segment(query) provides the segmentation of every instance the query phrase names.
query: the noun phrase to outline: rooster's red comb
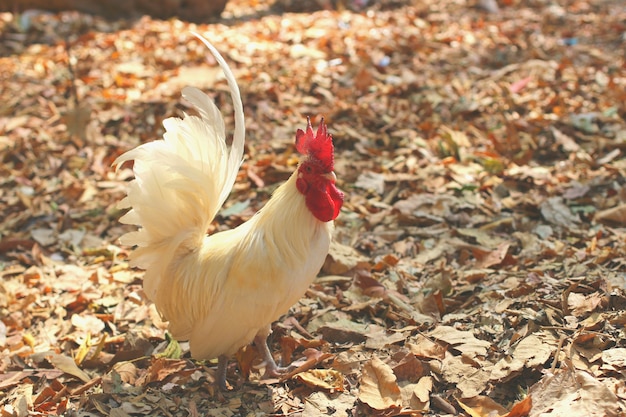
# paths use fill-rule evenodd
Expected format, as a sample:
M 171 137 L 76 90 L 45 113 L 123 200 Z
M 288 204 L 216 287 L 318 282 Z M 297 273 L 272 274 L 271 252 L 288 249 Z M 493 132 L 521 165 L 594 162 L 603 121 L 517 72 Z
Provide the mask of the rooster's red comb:
M 307 117 L 307 125 L 306 132 L 299 128 L 296 133 L 296 149 L 302 154 L 321 163 L 330 173 L 334 168 L 334 149 L 332 137 L 327 131 L 327 127 L 322 117 L 315 136 L 313 132 L 310 119 L 311 118 Z

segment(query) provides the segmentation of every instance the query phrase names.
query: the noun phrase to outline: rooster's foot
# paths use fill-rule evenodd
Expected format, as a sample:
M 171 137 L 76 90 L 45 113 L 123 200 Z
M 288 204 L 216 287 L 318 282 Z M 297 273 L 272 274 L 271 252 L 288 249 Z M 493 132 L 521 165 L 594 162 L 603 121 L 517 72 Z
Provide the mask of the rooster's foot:
M 264 379 L 271 378 L 279 378 L 289 373 L 297 367 L 292 365 L 286 367 L 278 366 L 273 359 L 271 361 L 267 361 L 266 364 L 265 372 L 263 376 Z
M 263 378 L 275 378 L 280 377 L 292 371 L 296 367 L 290 366 L 286 367 L 278 366 L 275 361 L 268 346 L 267 341 L 267 337 L 257 335 L 254 340 L 255 345 L 261 354 L 265 363 L 265 372 Z

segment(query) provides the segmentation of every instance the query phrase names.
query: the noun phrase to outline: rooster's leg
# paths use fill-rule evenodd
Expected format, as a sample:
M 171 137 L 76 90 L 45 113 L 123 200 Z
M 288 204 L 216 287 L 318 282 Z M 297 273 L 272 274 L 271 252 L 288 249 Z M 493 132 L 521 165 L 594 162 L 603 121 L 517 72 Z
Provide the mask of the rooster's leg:
M 225 355 L 220 355 L 218 358 L 217 372 L 216 377 L 216 382 L 219 388 L 223 391 L 228 391 L 232 389 L 226 378 L 227 376 L 227 371 L 229 358 Z
M 254 343 L 257 348 L 261 354 L 266 365 L 265 375 L 268 376 L 275 377 L 279 376 L 288 371 L 288 368 L 280 367 L 277 365 L 274 359 L 267 343 L 267 339 L 268 335 L 261 333 L 256 335 L 254 339 Z

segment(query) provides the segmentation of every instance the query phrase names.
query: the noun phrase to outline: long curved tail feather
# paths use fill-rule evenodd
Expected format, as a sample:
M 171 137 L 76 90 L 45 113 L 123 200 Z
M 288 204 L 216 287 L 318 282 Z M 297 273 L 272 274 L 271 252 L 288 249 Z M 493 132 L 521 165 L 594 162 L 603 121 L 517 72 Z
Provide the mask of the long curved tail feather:
M 235 129 L 234 132 L 231 152 L 228 159 L 229 175 L 226 183 L 230 185 L 221 192 L 218 206 L 221 207 L 231 190 L 236 178 L 238 170 L 241 164 L 244 150 L 245 132 L 245 123 L 244 119 L 243 106 L 238 85 L 234 76 L 228 65 L 214 46 L 198 33 L 192 32 L 199 40 L 203 42 L 211 52 L 222 69 L 226 78 L 230 90 L 234 108 Z M 218 119 L 222 119 L 219 111 L 206 95 L 201 94 L 212 106 Z M 182 95 L 185 96 L 185 88 Z M 200 92 L 196 88 L 192 90 Z
M 119 221 L 139 226 L 139 230 L 125 234 L 120 240 L 125 244 L 138 246 L 131 255 L 132 265 L 145 269 L 144 287 L 151 300 L 159 287 L 160 281 L 175 256 L 179 256 L 199 246 L 209 226 L 231 191 L 241 164 L 244 150 L 245 128 L 242 100 L 234 75 L 218 51 L 201 35 L 192 33 L 204 43 L 213 55 L 225 74 L 234 106 L 235 126 L 232 144 L 229 149 L 226 143 L 224 122 L 220 112 L 211 99 L 196 87 L 184 87 L 181 95 L 197 109 L 198 116 L 185 114 L 183 118 L 168 118 L 163 123 L 166 131 L 162 139 L 143 144 L 123 154 L 113 162 L 119 168 L 126 161 L 134 160 L 134 180 L 129 183 L 126 197 L 120 202 L 119 208 L 131 208 Z

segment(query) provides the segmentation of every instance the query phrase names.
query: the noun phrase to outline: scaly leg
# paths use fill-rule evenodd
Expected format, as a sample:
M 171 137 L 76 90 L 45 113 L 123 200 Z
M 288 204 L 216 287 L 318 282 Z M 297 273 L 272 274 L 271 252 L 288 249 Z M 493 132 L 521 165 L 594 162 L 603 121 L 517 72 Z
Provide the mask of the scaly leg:
M 257 348 L 262 355 L 263 359 L 266 364 L 265 376 L 277 377 L 286 372 L 288 369 L 283 367 L 279 367 L 276 363 L 274 359 L 267 343 L 267 337 L 269 336 L 262 333 L 258 333 L 254 339 L 254 343 Z
M 225 355 L 221 355 L 218 357 L 218 361 L 216 377 L 216 383 L 222 391 L 227 391 L 232 390 L 232 386 L 228 383 L 226 378 L 227 376 L 227 372 L 229 357 Z

